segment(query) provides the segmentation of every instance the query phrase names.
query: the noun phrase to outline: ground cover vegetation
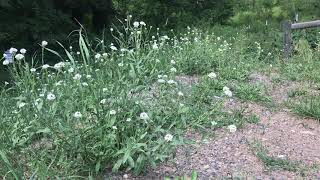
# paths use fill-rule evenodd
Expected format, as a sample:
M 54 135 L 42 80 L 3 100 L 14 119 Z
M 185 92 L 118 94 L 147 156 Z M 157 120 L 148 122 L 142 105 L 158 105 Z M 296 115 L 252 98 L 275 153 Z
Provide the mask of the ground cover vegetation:
M 312 1 L 308 4 L 297 0 L 286 3 L 279 1 L 199 1 L 194 9 L 191 1 L 172 2 L 160 1 L 153 3 L 149 1 L 110 1 L 102 6 L 100 1 L 82 1 L 76 5 L 73 1 L 43 1 L 31 2 L 14 0 L 16 1 L 0 1 L 0 10 L 4 15 L 18 14 L 16 23 L 11 25 L 3 15 L 0 24 L 5 28 L 0 30 L 1 47 L 6 48 L 10 47 L 1 60 L 2 67 L 11 79 L 3 82 L 0 94 L 0 177 L 6 179 L 36 178 L 45 179 L 50 177 L 61 178 L 98 178 L 107 172 L 131 172 L 136 175 L 143 174 L 150 168 L 156 168 L 158 164 L 172 158 L 177 146 L 192 143 L 183 136 L 190 130 L 203 132 L 225 129 L 231 133 L 236 132 L 247 124 L 259 122 L 259 117 L 253 114 L 247 114 L 244 109 L 226 109 L 225 102 L 232 101 L 249 102 L 276 109 L 284 107 L 272 97 L 268 83 L 253 83 L 251 75 L 256 72 L 269 74 L 277 73 L 280 77 L 273 79 L 275 85 L 279 81 L 307 82 L 311 85 L 290 91 L 285 106 L 298 115 L 320 120 L 320 100 L 317 95 L 320 83 L 319 74 L 319 30 L 313 30 L 294 32 L 295 47 L 293 55 L 288 61 L 283 59 L 281 49 L 281 30 L 275 26 L 285 19 L 291 19 L 298 13 L 303 14 L 302 19 L 311 19 L 319 17 L 318 11 L 312 10 L 320 5 L 318 1 Z M 300 172 L 304 174 L 306 170 L 297 163 L 269 156 L 262 145 L 256 142 L 251 145 L 256 155 L 268 167 Z M 28 47 L 22 44 L 28 41 L 38 44 L 38 48 L 32 45 Z M 94 37 L 92 32 L 101 32 L 102 27 L 106 27 L 102 33 Z M 191 175 L 192 179 L 198 178 L 195 170 Z M 22 32 L 12 34 L 12 28 Z M 216 7 L 226 8 L 222 13 Z M 79 27 L 72 17 L 77 17 Z M 201 11 L 200 17 L 194 15 Z M 199 21 L 196 25 L 190 22 Z M 80 16 L 78 12 L 86 12 Z M 65 41 L 68 36 L 72 40 Z M 25 19 L 20 19 L 23 13 Z

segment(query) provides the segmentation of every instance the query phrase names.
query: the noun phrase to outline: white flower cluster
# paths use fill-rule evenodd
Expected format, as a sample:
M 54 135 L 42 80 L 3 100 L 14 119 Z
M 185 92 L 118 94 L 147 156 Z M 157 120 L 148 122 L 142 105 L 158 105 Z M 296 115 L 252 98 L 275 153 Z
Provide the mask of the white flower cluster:
M 237 129 L 236 125 L 232 125 L 234 124 L 230 125 L 229 124 L 228 128 L 231 133 L 233 133 L 237 131 Z
M 166 134 L 164 138 L 166 142 L 168 142 L 172 141 L 173 137 L 174 136 L 170 134 Z
M 217 77 L 217 75 L 213 72 L 212 72 L 208 74 L 208 77 L 212 79 L 218 78 Z
M 225 86 L 223 89 L 224 94 L 229 97 L 232 97 L 233 95 L 233 94 L 229 88 Z

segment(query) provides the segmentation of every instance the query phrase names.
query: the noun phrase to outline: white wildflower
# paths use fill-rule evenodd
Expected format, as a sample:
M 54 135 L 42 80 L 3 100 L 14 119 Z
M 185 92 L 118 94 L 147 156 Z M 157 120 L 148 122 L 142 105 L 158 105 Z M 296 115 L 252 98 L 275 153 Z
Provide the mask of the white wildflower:
M 215 125 L 219 124 L 215 121 L 211 121 L 211 125 L 213 126 L 217 126 Z
M 112 126 L 112 128 L 113 130 L 117 130 L 117 127 L 116 126 Z
M 212 72 L 208 74 L 208 77 L 212 79 L 214 79 L 218 76 L 213 72 Z
M 231 133 L 232 133 L 236 132 L 237 128 L 236 126 L 232 124 L 233 125 L 229 125 L 228 128 Z
M 184 96 L 184 95 L 180 90 L 178 93 L 178 96 Z
M 146 26 L 146 23 L 142 21 L 140 23 L 141 26 Z
M 19 51 L 15 48 L 12 47 L 9 49 L 9 53 L 12 54 L 17 52 Z
M 167 82 L 163 79 L 158 79 L 158 83 L 164 83 Z
M 169 80 L 168 83 L 169 84 L 178 84 L 173 80 Z
M 25 57 L 24 56 L 23 54 L 17 54 L 16 56 L 15 54 L 15 59 L 20 60 L 21 60 Z
M 57 70 L 59 70 L 65 66 L 65 63 L 64 62 L 60 62 L 56 64 L 55 64 L 53 68 Z
M 110 46 L 111 50 L 116 51 L 117 49 L 118 48 L 113 45 Z
M 123 67 L 125 65 L 123 63 L 119 63 L 118 65 L 119 67 Z
M 223 91 L 229 91 L 230 89 L 228 87 L 224 86 L 223 89 Z
M 28 51 L 26 49 L 22 48 L 21 50 L 20 48 L 20 53 L 24 54 Z
M 127 118 L 126 120 L 127 122 L 131 122 L 132 119 L 131 118 Z
M 170 62 L 171 64 L 175 64 L 177 63 L 173 60 L 171 60 Z
M 88 86 L 88 83 L 84 82 L 83 81 L 82 86 Z
M 228 97 L 232 97 L 233 95 L 233 93 L 229 90 L 225 91 L 224 90 L 224 94 L 228 96 Z
M 97 53 L 95 56 L 96 59 L 100 59 L 101 58 L 101 54 Z
M 173 67 L 169 70 L 172 72 L 177 72 L 177 69 Z
M 103 88 L 102 91 L 105 92 L 108 90 L 107 88 Z
M 78 51 L 75 53 L 78 55 L 80 55 L 80 52 Z
M 82 117 L 82 114 L 79 112 L 75 112 L 73 116 L 74 117 L 78 119 Z
M 48 69 L 50 66 L 48 64 L 44 64 L 43 66 L 42 64 L 42 69 Z
M 110 115 L 115 115 L 117 112 L 114 110 L 112 110 L 108 113 L 110 113 Z
M 102 56 L 106 58 L 107 56 L 108 58 L 108 53 L 103 53 Z
M 4 60 L 3 63 L 3 65 L 9 65 L 10 63 L 10 61 L 8 60 Z
M 31 72 L 36 72 L 36 69 L 35 68 L 31 68 L 30 71 Z
M 158 43 L 153 43 L 152 48 L 152 49 L 157 50 L 155 49 L 159 49 L 159 48 L 157 44 Z
M 75 80 L 80 80 L 82 76 L 80 74 L 76 74 L 73 78 Z
M 166 134 L 164 138 L 165 140 L 165 141 L 169 142 L 172 141 L 173 137 L 174 136 L 170 134 Z
M 42 47 L 44 47 L 48 45 L 48 42 L 46 41 L 42 41 L 41 44 Z
M 73 69 L 72 67 L 68 69 L 69 74 L 70 73 L 73 73 L 74 71 L 74 67 Z
M 148 120 L 149 118 L 148 114 L 144 112 L 143 111 L 140 115 L 140 119 L 144 120 Z
M 138 28 L 140 24 L 139 22 L 134 22 L 133 25 L 135 28 Z
M 52 101 L 56 99 L 56 97 L 53 93 L 49 93 L 47 96 L 47 100 Z
M 107 99 L 106 101 L 106 99 L 102 99 L 100 102 L 100 104 L 106 104 Z

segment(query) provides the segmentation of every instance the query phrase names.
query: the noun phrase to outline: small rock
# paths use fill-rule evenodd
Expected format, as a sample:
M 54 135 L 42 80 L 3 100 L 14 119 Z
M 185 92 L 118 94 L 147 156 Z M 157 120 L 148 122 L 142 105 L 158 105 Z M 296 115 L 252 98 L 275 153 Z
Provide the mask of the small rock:
M 202 169 L 206 170 L 210 168 L 210 166 L 208 165 L 206 165 L 202 167 L 204 168 Z

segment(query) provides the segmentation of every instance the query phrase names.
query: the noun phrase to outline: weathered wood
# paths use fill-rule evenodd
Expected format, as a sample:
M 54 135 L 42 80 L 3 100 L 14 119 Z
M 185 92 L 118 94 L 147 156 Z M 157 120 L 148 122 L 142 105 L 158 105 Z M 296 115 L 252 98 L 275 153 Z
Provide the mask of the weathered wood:
M 291 29 L 292 25 L 291 22 L 284 22 L 282 25 L 282 26 L 284 33 L 284 55 L 285 59 L 288 59 L 290 57 L 292 48 L 292 44 Z
M 287 59 L 290 57 L 293 47 L 293 45 L 291 33 L 292 30 L 309 28 L 318 27 L 320 27 L 320 20 L 315 20 L 317 21 L 304 22 L 300 23 L 296 23 L 292 24 L 291 22 L 286 22 L 282 23 L 282 27 L 284 34 L 284 47 L 283 51 L 284 55 L 284 58 Z
M 291 29 L 293 30 L 298 29 L 303 29 L 307 28 L 320 27 L 320 20 L 316 20 L 316 21 L 305 22 L 299 23 L 295 23 L 291 25 Z

